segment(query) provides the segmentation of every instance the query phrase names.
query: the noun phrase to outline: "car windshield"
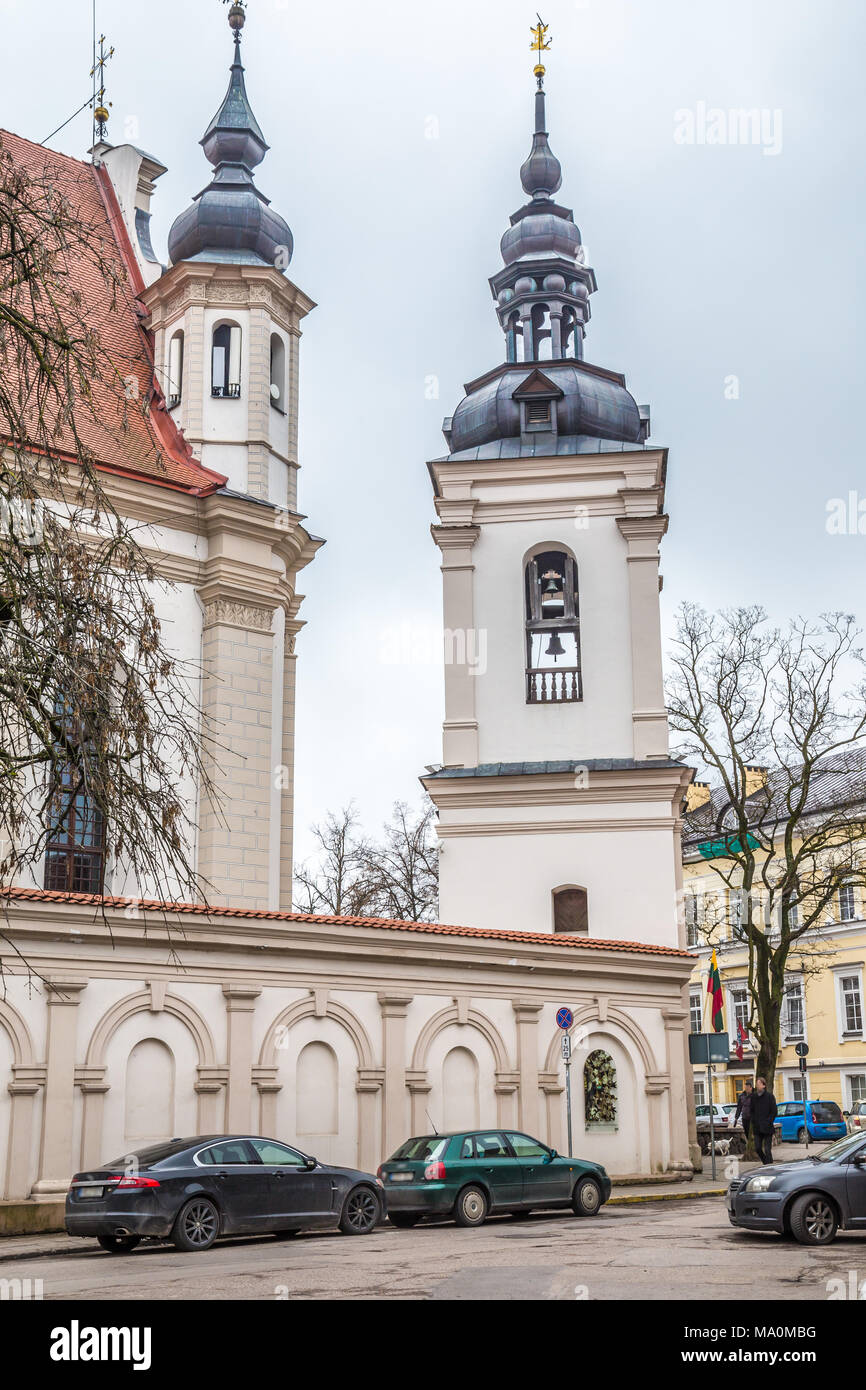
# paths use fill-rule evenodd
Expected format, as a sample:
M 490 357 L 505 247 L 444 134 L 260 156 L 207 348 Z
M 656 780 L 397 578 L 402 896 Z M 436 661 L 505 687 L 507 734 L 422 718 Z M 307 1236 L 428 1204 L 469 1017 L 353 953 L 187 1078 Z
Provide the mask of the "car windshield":
M 834 1102 L 815 1102 L 812 1106 L 812 1111 L 814 1122 L 821 1124 L 828 1124 L 837 1123 L 842 1120 L 842 1115 L 839 1106 Z
M 842 1161 L 846 1159 L 859 1149 L 864 1149 L 864 1139 L 861 1131 L 853 1135 L 847 1135 L 820 1151 L 818 1158 L 822 1161 Z
M 439 1158 L 444 1151 L 448 1137 L 436 1136 L 413 1137 L 402 1145 L 392 1156 L 392 1160 L 406 1160 L 429 1161 Z

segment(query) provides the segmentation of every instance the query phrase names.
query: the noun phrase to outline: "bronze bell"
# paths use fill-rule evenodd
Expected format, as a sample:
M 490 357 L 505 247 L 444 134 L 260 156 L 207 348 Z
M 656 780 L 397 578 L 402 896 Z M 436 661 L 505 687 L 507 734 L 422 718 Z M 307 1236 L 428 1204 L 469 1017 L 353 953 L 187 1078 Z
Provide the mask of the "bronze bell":
M 550 641 L 545 653 L 548 656 L 553 656 L 555 661 L 559 655 L 564 655 L 565 651 L 558 633 L 554 632 L 551 637 Z

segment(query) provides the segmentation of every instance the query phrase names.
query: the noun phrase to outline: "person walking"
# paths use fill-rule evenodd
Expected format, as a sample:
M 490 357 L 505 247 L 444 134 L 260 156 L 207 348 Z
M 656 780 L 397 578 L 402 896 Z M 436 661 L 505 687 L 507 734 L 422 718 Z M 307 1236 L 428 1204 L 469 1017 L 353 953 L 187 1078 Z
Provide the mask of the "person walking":
M 777 1104 L 774 1094 L 767 1089 L 765 1078 L 759 1076 L 756 1081 L 756 1087 L 751 1103 L 750 1117 L 758 1155 L 763 1165 L 772 1164 L 772 1147 L 773 1127 L 777 1112 Z
M 750 1131 L 752 1104 L 754 1093 L 752 1079 L 747 1079 L 744 1083 L 744 1088 L 737 1099 L 737 1105 L 734 1118 L 734 1126 L 741 1121 L 745 1136 L 747 1149 L 750 1140 L 749 1129 Z

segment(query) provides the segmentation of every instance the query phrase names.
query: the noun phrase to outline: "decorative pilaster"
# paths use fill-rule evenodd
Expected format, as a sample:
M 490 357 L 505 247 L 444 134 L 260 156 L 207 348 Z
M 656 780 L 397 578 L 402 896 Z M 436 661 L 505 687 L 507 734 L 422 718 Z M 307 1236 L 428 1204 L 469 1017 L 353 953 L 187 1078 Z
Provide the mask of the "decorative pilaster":
M 385 1074 L 384 1068 L 368 1068 L 359 1067 L 356 1091 L 358 1098 L 358 1164 L 361 1171 L 374 1172 L 385 1156 L 378 1153 L 381 1142 L 381 1129 L 377 1121 L 378 1100 L 384 1086 Z
M 202 705 L 207 732 L 202 758 L 216 795 L 202 797 L 200 812 L 199 871 L 210 885 L 209 898 L 218 904 L 263 909 L 269 908 L 269 865 L 272 763 L 271 732 L 274 647 L 271 607 L 236 600 L 232 595 L 209 592 L 207 587 L 200 591 L 204 604 Z
M 226 1124 L 229 1132 L 242 1133 L 249 1130 L 252 1124 L 252 1025 L 256 1002 L 262 991 L 258 986 L 228 983 L 222 986 L 226 1002 L 228 1081 L 226 1104 Z
M 65 1191 L 75 1167 L 73 1148 L 74 1118 L 74 1078 L 77 1043 L 77 1007 L 87 981 L 65 979 L 46 980 L 48 1015 L 46 1072 L 43 1121 L 37 1181 L 33 1189 L 33 1195 L 51 1195 Z
M 445 721 L 443 727 L 443 762 L 445 766 L 478 766 L 478 724 L 476 716 L 476 679 L 469 661 L 475 642 L 472 548 L 480 533 L 480 528 L 474 525 L 452 526 L 438 525 L 430 529 L 442 555 L 444 629 L 446 634 L 456 634 L 458 640 L 451 640 L 451 655 L 462 656 L 463 660 L 445 660 Z
M 3 1179 L 3 1191 L 9 1199 L 24 1198 L 28 1197 L 31 1146 L 30 1142 L 35 1122 L 36 1098 L 45 1084 L 46 1070 L 44 1066 L 13 1064 L 12 1078 L 7 1087 L 11 1100 L 5 1175 Z
M 381 993 L 378 998 L 382 1020 L 382 1054 L 384 1065 L 384 1088 L 382 1148 L 384 1157 L 390 1155 L 406 1137 L 406 1094 L 405 1049 L 406 1015 L 413 996 Z
M 531 1135 L 537 1134 L 539 1114 L 539 1089 L 537 1025 L 543 1004 L 522 1000 L 512 1000 L 517 1030 L 517 1060 L 520 1079 L 519 1106 L 519 1123 L 521 1128 Z
M 667 757 L 669 753 L 669 733 L 663 683 L 659 596 L 659 543 L 667 528 L 668 518 L 663 515 L 617 517 L 617 526 L 627 543 L 632 664 L 634 757 L 638 759 Z
M 104 1098 L 109 1090 L 106 1066 L 83 1065 L 75 1068 L 74 1081 L 82 1096 L 82 1121 L 79 1168 L 84 1169 L 95 1167 L 104 1159 L 103 1145 Z
M 281 851 L 280 856 L 280 890 L 279 907 L 284 910 L 292 910 L 293 901 L 293 785 L 296 683 L 296 637 L 304 623 L 287 614 L 285 624 L 283 647 L 282 753 L 281 760 L 287 785 L 280 788 Z M 292 613 L 296 612 L 300 599 L 293 604 Z

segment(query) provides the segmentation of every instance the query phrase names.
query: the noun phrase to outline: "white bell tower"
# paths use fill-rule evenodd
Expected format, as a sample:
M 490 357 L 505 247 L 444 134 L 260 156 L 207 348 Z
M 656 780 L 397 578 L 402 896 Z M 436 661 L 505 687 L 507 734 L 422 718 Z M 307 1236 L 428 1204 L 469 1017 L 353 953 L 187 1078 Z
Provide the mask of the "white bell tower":
M 659 604 L 659 544 L 668 524 L 663 505 L 667 450 L 648 444 L 649 416 L 631 397 L 620 374 L 586 362 L 583 342 L 595 284 L 571 211 L 554 202 L 562 170 L 547 141 L 542 70 L 537 69 L 535 134 L 520 176 L 530 200 L 514 215 L 501 243 L 504 267 L 489 281 L 505 337 L 505 363 L 466 385 L 466 395 L 444 427 L 450 453 L 430 463 L 439 523 L 431 529 L 442 556 L 445 641 L 445 714 L 442 768 L 421 780 L 438 808 L 441 848 L 439 920 L 483 928 L 580 933 L 598 939 L 681 945 L 679 836 L 681 801 L 692 772 L 670 759 L 663 685 Z

